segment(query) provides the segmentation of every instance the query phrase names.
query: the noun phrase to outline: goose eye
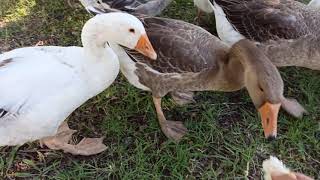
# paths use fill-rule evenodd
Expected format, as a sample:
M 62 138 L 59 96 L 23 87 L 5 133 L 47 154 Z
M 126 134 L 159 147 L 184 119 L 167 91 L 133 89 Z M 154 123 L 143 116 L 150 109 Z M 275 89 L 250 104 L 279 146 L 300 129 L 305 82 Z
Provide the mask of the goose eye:
M 135 30 L 132 28 L 130 28 L 129 31 L 131 33 L 135 33 Z
M 264 89 L 259 85 L 258 84 L 260 91 L 264 92 Z

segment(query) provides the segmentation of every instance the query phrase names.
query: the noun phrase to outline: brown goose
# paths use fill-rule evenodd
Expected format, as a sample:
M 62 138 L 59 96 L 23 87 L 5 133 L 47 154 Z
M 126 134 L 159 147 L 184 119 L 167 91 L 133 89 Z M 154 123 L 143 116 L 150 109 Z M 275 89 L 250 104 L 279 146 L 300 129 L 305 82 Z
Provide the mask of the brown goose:
M 212 4 L 216 20 L 216 26 L 219 37 L 230 46 L 241 39 L 248 38 L 260 42 L 259 46 L 267 55 L 270 60 L 277 66 L 297 66 L 304 67 L 316 70 L 320 70 L 320 49 L 319 45 L 320 41 L 319 34 L 320 30 L 318 27 L 320 24 L 320 12 L 313 7 L 310 7 L 299 2 L 291 0 L 217 0 Z
M 320 13 L 317 9 L 294 0 L 216 0 L 212 1 L 217 12 L 215 15 L 217 19 L 224 18 L 220 16 L 225 16 L 227 20 L 235 29 L 237 31 L 246 38 L 260 42 L 271 40 L 286 39 L 296 39 L 302 36 L 312 34 L 318 35 L 320 31 L 318 27 L 320 24 Z M 217 23 L 217 30 L 223 26 Z M 221 22 L 228 23 L 223 21 Z
M 192 91 L 235 91 L 246 87 L 255 106 L 260 113 L 266 138 L 276 138 L 277 130 L 277 118 L 278 112 L 281 106 L 290 113 L 296 116 L 302 115 L 304 111 L 300 104 L 293 100 L 284 98 L 283 93 L 283 82 L 277 69 L 268 59 L 251 41 L 243 40 L 235 44 L 230 48 L 224 43 L 214 36 L 205 30 L 197 26 L 182 21 L 164 18 L 154 17 L 150 17 L 143 15 L 136 15 L 143 23 L 146 29 L 147 34 L 158 56 L 157 61 L 150 62 L 148 58 L 140 55 L 136 52 L 112 43 L 110 43 L 110 47 L 115 51 L 119 58 L 121 71 L 131 84 L 138 88 L 152 92 L 153 99 L 161 129 L 168 138 L 178 140 L 186 133 L 187 129 L 183 126 L 182 122 L 176 121 L 167 121 L 161 107 L 161 98 L 170 92 L 174 98 L 180 102 L 187 102 L 192 101 Z

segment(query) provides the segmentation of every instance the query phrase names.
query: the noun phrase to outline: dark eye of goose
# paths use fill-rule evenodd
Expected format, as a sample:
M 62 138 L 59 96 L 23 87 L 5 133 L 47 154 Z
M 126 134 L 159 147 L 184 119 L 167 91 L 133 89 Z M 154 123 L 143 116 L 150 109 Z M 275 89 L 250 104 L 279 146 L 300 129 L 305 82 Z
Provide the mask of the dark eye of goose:
M 135 31 L 132 27 L 131 29 L 130 27 L 129 32 L 134 33 L 135 33 Z
M 264 92 L 264 89 L 259 85 L 258 84 L 259 89 L 263 92 Z

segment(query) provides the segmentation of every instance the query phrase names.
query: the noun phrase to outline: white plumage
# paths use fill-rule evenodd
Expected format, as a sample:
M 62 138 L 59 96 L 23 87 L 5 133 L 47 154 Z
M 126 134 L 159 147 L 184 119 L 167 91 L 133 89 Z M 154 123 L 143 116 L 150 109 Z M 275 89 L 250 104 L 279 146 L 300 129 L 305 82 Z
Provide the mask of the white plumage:
M 93 62 L 87 59 L 83 52 L 83 48 L 77 47 L 32 47 L 28 48 L 17 49 L 0 55 L 0 63 L 10 58 L 10 62 L 0 68 L 0 80 L 1 84 L 0 93 L 0 108 L 8 112 L 0 118 L 0 146 L 21 144 L 44 137 L 54 135 L 62 121 L 66 119 L 68 115 L 87 100 L 99 93 L 109 86 L 116 77 L 119 71 L 119 65 L 116 56 L 111 56 L 107 59 L 102 61 Z
M 73 111 L 90 98 L 101 92 L 109 86 L 114 81 L 118 74 L 120 69 L 118 58 L 106 43 L 109 42 L 117 43 L 132 49 L 134 48 L 152 58 L 157 57 L 149 41 L 146 37 L 144 28 L 142 24 L 138 19 L 131 15 L 122 13 L 110 13 L 96 16 L 88 21 L 83 28 L 81 37 L 84 47 L 60 47 L 54 46 L 32 47 L 22 48 L 13 50 L 0 55 L 0 81 L 1 85 L 0 92 L 0 146 L 9 145 L 16 145 L 54 135 L 57 131 L 59 126 L 67 117 Z M 145 47 L 149 52 L 143 52 Z M 134 33 L 130 32 L 130 29 L 134 29 Z M 139 41 L 143 42 L 138 45 Z
M 207 13 L 211 13 L 213 12 L 212 5 L 209 0 L 192 0 L 194 1 L 194 5 L 203 11 Z
M 320 0 L 311 0 L 308 5 L 309 6 L 311 6 L 315 8 L 320 8 Z

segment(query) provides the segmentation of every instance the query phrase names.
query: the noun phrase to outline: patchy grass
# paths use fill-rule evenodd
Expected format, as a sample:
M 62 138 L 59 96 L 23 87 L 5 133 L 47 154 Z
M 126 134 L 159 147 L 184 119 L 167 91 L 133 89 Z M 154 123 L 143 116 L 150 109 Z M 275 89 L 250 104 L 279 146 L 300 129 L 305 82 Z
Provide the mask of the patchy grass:
M 198 178 L 209 179 L 257 179 L 262 178 L 261 167 L 262 161 L 270 155 L 275 155 L 281 158 L 291 168 L 319 178 L 320 162 L 320 128 L 319 124 L 320 114 L 320 73 L 300 68 L 282 68 L 281 73 L 285 81 L 287 95 L 298 99 L 309 110 L 309 115 L 300 120 L 294 119 L 281 111 L 279 122 L 279 138 L 273 142 L 268 142 L 263 138 L 261 125 L 257 114 L 246 91 L 230 93 L 203 92 L 197 94 L 197 103 L 182 107 L 174 104 L 171 99 L 165 99 L 164 108 L 168 119 L 184 121 L 190 131 L 188 135 L 178 144 L 166 139 L 159 129 L 150 94 L 139 90 L 130 85 L 121 75 L 113 85 L 105 91 L 89 101 L 71 115 L 68 122 L 72 128 L 79 130 L 75 140 L 85 136 L 93 137 L 104 136 L 108 148 L 104 153 L 89 157 L 72 156 L 58 151 L 54 151 L 39 148 L 37 143 L 30 143 L 20 147 L 6 147 L 0 148 L 0 177 L 15 179 L 19 177 L 49 179 L 161 179 L 194 179 Z M 15 48 L 35 45 L 38 41 L 43 41 L 45 45 L 80 45 L 80 33 L 82 25 L 89 17 L 76 0 L 70 1 L 74 7 L 70 7 L 66 1 L 28 0 L 2 0 L 0 8 L 0 51 L 6 51 Z M 165 11 L 163 16 L 181 19 L 192 22 L 195 15 L 195 11 L 192 0 L 177 0 Z M 213 27 L 213 22 L 209 21 L 209 26 Z M 209 30 L 214 33 L 214 27 Z

